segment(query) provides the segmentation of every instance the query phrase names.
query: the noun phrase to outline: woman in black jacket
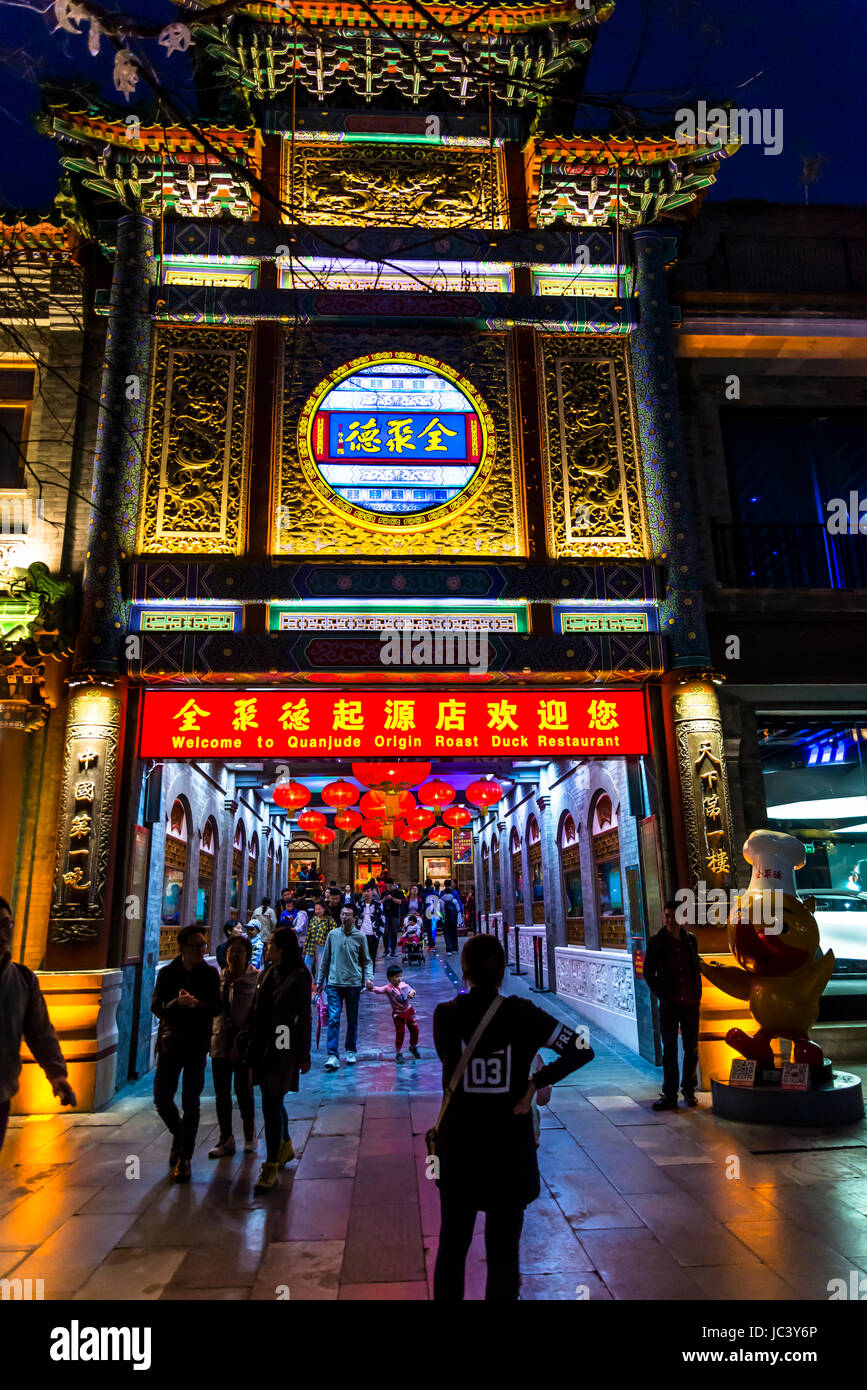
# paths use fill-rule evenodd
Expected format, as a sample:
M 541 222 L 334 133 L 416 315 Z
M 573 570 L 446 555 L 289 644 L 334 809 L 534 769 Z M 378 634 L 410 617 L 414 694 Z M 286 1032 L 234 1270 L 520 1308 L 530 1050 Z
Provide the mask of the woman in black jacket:
M 475 935 L 464 946 L 460 962 L 470 991 L 436 1007 L 433 1018 L 434 1045 L 441 1060 L 444 1091 L 449 1087 L 466 1045 L 491 1009 L 488 1023 L 436 1129 L 437 1178 L 441 1205 L 441 1225 L 433 1288 L 434 1301 L 463 1300 L 465 1263 L 478 1212 L 484 1210 L 487 1271 L 486 1300 L 516 1301 L 520 1285 L 519 1247 L 525 1207 L 540 1195 L 540 1182 L 531 1108 L 536 1091 L 553 1084 L 594 1058 L 585 1037 L 529 1001 L 519 996 L 498 997 L 505 970 L 504 950 L 495 936 Z M 558 1059 L 532 1073 L 533 1060 L 539 1047 L 554 1050 Z
M 245 1052 L 254 1070 L 254 1081 L 260 1086 L 266 1145 L 266 1158 L 254 1189 L 257 1194 L 270 1192 L 276 1184 L 279 1173 L 294 1156 L 284 1099 L 287 1092 L 299 1090 L 299 1077 L 310 1069 L 312 979 L 302 960 L 299 941 L 293 928 L 279 927 L 269 939 L 267 955 L 268 965 L 259 982 L 246 1035 Z

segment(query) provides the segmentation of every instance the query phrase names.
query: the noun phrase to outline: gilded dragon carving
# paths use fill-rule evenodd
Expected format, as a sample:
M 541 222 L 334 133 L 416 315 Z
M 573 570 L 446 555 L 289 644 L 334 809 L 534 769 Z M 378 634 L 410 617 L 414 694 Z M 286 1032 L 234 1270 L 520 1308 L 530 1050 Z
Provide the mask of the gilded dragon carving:
M 601 349 L 598 342 L 586 344 L 552 336 L 546 338 L 542 347 L 546 403 L 546 482 L 549 537 L 553 557 L 646 557 L 650 554 L 642 506 L 639 456 L 632 411 L 630 385 L 625 344 L 615 339 Z
M 495 149 L 492 162 L 489 150 L 445 150 L 413 147 L 353 146 L 295 148 L 293 177 L 301 196 L 303 220 L 310 224 L 475 227 L 503 226 L 503 218 L 495 209 L 505 206 L 499 152 Z M 492 220 L 492 193 L 495 206 Z
M 238 330 L 160 329 L 156 341 L 149 434 L 145 462 L 139 543 L 140 553 L 206 552 L 235 555 L 243 550 L 246 515 L 249 351 L 249 334 Z

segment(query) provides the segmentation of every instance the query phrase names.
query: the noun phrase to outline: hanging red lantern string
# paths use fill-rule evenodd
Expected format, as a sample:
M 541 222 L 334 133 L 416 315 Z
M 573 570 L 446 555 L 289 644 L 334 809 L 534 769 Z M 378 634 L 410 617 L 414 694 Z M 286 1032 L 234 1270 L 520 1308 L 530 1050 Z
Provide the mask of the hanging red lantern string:
M 354 805 L 358 802 L 360 793 L 358 788 L 351 783 L 341 779 L 329 783 L 324 786 L 321 793 L 322 801 L 327 805 L 336 809 L 345 809 Z
M 313 838 L 316 843 L 325 846 L 330 844 L 335 841 L 336 836 L 335 831 L 325 826 L 314 831 Z
M 358 811 L 349 809 L 339 811 L 334 820 L 334 824 L 337 828 L 346 832 L 351 832 L 357 829 L 362 825 L 364 818 Z
M 445 844 L 451 842 L 452 832 L 447 826 L 436 826 L 428 832 L 427 838 L 430 842 L 436 844 Z
M 503 787 L 495 780 L 481 780 L 471 783 L 467 788 L 465 793 L 467 801 L 471 804 L 483 809 L 488 809 L 499 801 L 503 795 Z
M 459 805 L 447 808 L 443 811 L 442 816 L 443 824 L 459 830 L 469 824 L 472 818 L 471 814 L 465 806 Z
M 408 824 L 423 830 L 434 824 L 436 817 L 434 812 L 422 807 L 416 807 L 416 809 L 406 815 L 405 819 Z
M 314 811 L 305 811 L 298 818 L 297 824 L 300 830 L 312 832 L 326 826 L 326 818 L 322 813 Z
M 417 794 L 419 802 L 423 805 L 439 810 L 448 805 L 455 797 L 455 791 L 453 787 L 442 781 L 435 779 L 420 787 Z
M 297 810 L 308 804 L 311 798 L 311 792 L 305 785 L 295 781 L 288 780 L 277 783 L 272 794 L 274 802 L 280 807 L 293 811 Z

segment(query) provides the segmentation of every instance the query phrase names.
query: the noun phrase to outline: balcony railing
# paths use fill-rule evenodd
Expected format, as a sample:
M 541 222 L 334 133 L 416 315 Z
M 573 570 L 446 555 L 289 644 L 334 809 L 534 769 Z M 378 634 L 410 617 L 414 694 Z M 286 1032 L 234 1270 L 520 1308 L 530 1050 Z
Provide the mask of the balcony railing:
M 766 523 L 734 524 L 712 523 L 717 580 L 725 587 L 733 588 L 834 590 L 867 588 L 867 535 L 833 535 L 819 523 L 800 524 Z

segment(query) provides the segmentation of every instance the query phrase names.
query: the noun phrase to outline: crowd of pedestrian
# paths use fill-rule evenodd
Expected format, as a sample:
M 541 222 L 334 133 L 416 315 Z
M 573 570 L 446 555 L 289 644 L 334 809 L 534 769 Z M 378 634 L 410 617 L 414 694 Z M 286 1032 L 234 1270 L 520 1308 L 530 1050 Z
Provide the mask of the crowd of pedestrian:
M 215 951 L 219 970 L 206 961 L 207 933 L 198 925 L 184 926 L 177 935 L 178 955 L 158 971 L 150 1007 L 158 1021 L 153 1102 L 170 1135 L 169 1166 L 176 1182 L 190 1181 L 208 1056 L 211 1064 L 220 1136 L 208 1156 L 217 1160 L 234 1154 L 233 1094 L 241 1120 L 245 1153 L 256 1152 L 255 1088 L 259 1088 L 266 1152 L 254 1191 L 268 1194 L 294 1155 L 285 1101 L 311 1067 L 312 1013 L 327 1017 L 327 1072 L 340 1067 L 340 1024 L 346 1012 L 345 1062 L 356 1064 L 359 1002 L 364 990 L 387 998 L 395 1027 L 395 1061 L 403 1064 L 406 1033 L 412 1058 L 420 1058 L 420 1030 L 412 1001 L 416 996 L 395 958 L 402 940 L 433 951 L 440 926 L 447 955 L 457 952 L 460 924 L 469 932 L 460 960 L 466 989 L 433 1012 L 433 1043 L 442 1065 L 443 1101 L 436 1124 L 425 1136 L 441 1196 L 441 1230 L 434 1276 L 434 1299 L 462 1300 L 466 1259 L 479 1211 L 484 1212 L 488 1299 L 511 1301 L 519 1296 L 519 1241 L 526 1207 L 539 1195 L 539 1105 L 546 1103 L 553 1085 L 594 1057 L 575 1031 L 524 997 L 500 995 L 506 960 L 497 937 L 475 934 L 475 907 L 469 894 L 465 903 L 452 881 L 414 883 L 405 891 L 389 877 L 366 885 L 359 895 L 333 882 L 327 887 L 311 864 L 275 907 L 264 897 L 245 926 L 228 921 Z M 688 1105 L 695 1106 L 698 1023 L 701 985 L 696 938 L 675 923 L 675 902 L 668 902 L 661 930 L 648 943 L 643 975 L 660 1003 L 664 1082 L 657 1110 L 677 1106 L 677 1039 L 683 1037 L 682 1093 Z M 77 1102 L 36 975 L 11 959 L 13 921 L 10 905 L 0 897 L 0 1148 L 21 1069 L 20 1043 L 25 1040 L 63 1106 Z M 386 963 L 385 983 L 373 983 L 380 942 Z M 537 1053 L 542 1047 L 558 1054 L 548 1065 Z

